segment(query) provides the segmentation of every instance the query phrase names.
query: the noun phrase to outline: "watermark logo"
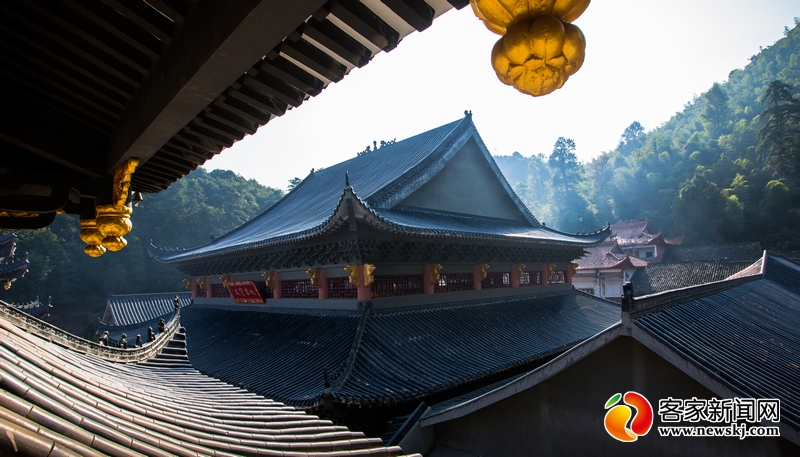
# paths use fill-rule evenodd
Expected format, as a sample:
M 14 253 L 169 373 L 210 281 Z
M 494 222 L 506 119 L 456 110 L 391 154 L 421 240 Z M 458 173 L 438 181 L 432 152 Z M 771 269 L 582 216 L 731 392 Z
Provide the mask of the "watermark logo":
M 645 435 L 649 432 L 653 424 L 654 415 L 652 406 L 644 396 L 634 391 L 628 391 L 623 395 L 619 393 L 612 396 L 606 403 L 605 407 L 608 411 L 605 416 L 604 423 L 605 428 L 609 435 L 622 442 L 632 442 Z M 624 404 L 619 404 L 621 399 Z M 635 409 L 635 413 L 631 407 Z

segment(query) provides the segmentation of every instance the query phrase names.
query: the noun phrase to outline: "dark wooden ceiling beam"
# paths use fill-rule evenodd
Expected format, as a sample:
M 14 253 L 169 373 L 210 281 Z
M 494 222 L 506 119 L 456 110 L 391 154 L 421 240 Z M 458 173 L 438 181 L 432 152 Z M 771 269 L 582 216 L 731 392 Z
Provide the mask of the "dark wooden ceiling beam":
M 374 13 L 365 5 L 357 0 L 334 0 L 326 6 L 327 13 L 331 14 L 382 50 L 387 51 L 394 49 L 399 42 L 399 33 Z M 321 21 L 326 17 L 325 10 L 320 10 L 315 18 Z
M 435 12 L 434 9 L 423 0 L 381 0 L 381 2 L 387 6 L 396 14 L 407 23 L 412 26 L 415 30 L 420 31 L 427 29 L 432 24 Z
M 145 162 L 199 113 L 219 96 L 247 70 L 323 4 L 324 0 L 242 0 L 233 2 L 209 0 L 200 0 L 195 5 L 175 38 L 120 120 L 111 138 L 106 170 L 110 172 L 129 158 L 136 157 Z
M 216 106 L 259 125 L 265 125 L 271 118 L 270 114 L 240 100 L 229 96 L 222 96 L 212 104 Z
M 315 41 L 333 52 L 356 67 L 361 67 L 371 60 L 372 55 L 370 51 L 356 40 L 328 20 L 319 21 L 312 17 L 308 21 L 297 29 L 297 33 L 310 39 Z

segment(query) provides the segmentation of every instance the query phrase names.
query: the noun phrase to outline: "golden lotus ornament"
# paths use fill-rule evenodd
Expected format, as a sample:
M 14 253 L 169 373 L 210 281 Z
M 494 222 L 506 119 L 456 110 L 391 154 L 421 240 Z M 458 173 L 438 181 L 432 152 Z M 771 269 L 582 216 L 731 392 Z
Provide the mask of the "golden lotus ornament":
M 500 81 L 526 94 L 537 96 L 546 95 L 562 87 L 569 77 L 579 70 L 584 61 L 586 43 L 584 35 L 579 28 L 571 23 L 581 15 L 589 5 L 590 0 L 528 0 L 520 1 L 498 0 L 471 0 L 473 11 L 491 31 L 503 35 L 493 47 L 491 58 L 493 67 Z

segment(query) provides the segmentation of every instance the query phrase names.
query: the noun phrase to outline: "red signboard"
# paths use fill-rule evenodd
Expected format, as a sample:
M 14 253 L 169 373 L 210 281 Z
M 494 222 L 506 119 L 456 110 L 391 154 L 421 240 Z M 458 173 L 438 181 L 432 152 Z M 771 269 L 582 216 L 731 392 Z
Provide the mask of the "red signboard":
M 262 304 L 266 302 L 259 292 L 254 281 L 250 280 L 245 281 L 230 281 L 225 283 L 232 297 L 236 303 L 241 303 Z

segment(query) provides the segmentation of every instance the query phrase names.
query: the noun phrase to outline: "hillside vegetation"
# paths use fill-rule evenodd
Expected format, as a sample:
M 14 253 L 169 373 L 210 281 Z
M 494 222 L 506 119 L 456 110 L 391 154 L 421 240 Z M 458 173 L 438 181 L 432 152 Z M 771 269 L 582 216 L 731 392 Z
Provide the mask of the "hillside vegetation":
M 664 124 L 648 132 L 635 120 L 623 133 L 617 148 L 600 154 L 587 164 L 577 162 L 573 140 L 560 138 L 549 155 L 541 154 L 526 158 L 518 154 L 496 157 L 499 166 L 534 214 L 550 226 L 569 232 L 592 230 L 608 222 L 649 218 L 653 227 L 671 235 L 684 234 L 689 244 L 761 241 L 765 247 L 776 249 L 800 249 L 800 102 L 797 93 L 800 88 L 800 27 L 795 26 L 785 37 L 753 57 L 745 68 L 732 71 L 727 81 L 713 86 Z
M 79 238 L 80 225 L 76 216 L 60 215 L 51 226 L 43 229 L 18 231 L 17 252 L 29 252 L 30 267 L 28 273 L 7 291 L 0 290 L 0 299 L 9 302 L 24 302 L 39 296 L 43 301 L 50 294 L 54 307 L 50 322 L 73 333 L 90 335 L 105 305 L 107 293 L 171 292 L 184 289 L 183 277 L 175 268 L 161 264 L 148 257 L 147 248 L 151 240 L 158 246 L 191 247 L 209 243 L 211 234 L 219 235 L 240 225 L 268 207 L 283 195 L 282 191 L 262 186 L 254 180 L 247 180 L 231 171 L 216 170 L 209 172 L 199 168 L 157 195 L 147 195 L 132 214 L 132 232 L 125 236 L 128 246 L 117 252 L 109 252 L 98 258 L 91 258 L 83 252 L 84 245 Z

